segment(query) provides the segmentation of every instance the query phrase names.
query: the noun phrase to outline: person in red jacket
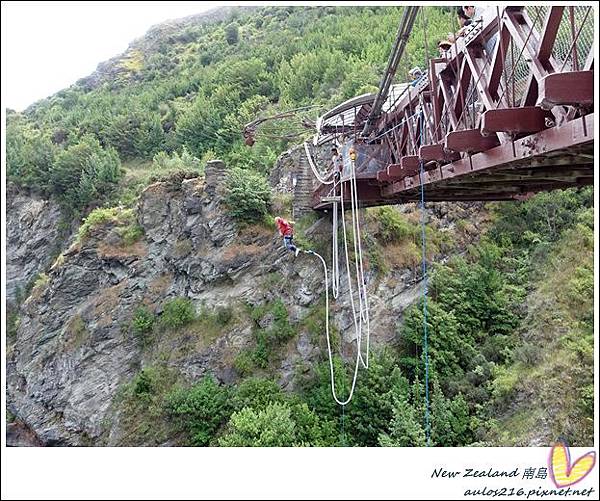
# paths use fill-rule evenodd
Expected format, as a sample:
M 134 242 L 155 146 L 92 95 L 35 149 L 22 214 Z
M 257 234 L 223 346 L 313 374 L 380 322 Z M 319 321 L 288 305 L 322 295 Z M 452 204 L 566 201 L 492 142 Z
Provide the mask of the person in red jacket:
M 293 229 L 292 225 L 295 224 L 293 221 L 288 221 L 278 216 L 275 218 L 275 222 L 278 228 L 280 233 L 284 240 L 284 244 L 287 249 L 295 253 L 295 256 L 298 256 L 300 249 L 295 246 L 292 242 L 293 238 Z

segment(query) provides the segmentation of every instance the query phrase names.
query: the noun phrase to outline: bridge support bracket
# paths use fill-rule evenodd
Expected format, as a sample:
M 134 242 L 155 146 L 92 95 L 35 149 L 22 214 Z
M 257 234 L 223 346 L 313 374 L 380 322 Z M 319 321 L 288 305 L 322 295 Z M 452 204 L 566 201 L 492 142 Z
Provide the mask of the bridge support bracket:
M 555 73 L 545 76 L 540 83 L 538 105 L 545 109 L 550 109 L 557 105 L 588 106 L 594 103 L 594 80 L 593 71 L 577 71 L 573 72 Z
M 482 119 L 481 131 L 484 136 L 498 132 L 502 132 L 514 134 L 525 133 L 534 133 L 546 129 L 545 122 L 547 112 L 539 107 L 531 106 L 516 108 L 507 108 L 484 111 Z
M 451 132 L 446 136 L 445 145 L 446 148 L 457 152 L 478 153 L 492 148 L 498 146 L 499 142 L 495 134 L 488 136 L 483 136 L 479 129 L 467 129 L 463 130 Z

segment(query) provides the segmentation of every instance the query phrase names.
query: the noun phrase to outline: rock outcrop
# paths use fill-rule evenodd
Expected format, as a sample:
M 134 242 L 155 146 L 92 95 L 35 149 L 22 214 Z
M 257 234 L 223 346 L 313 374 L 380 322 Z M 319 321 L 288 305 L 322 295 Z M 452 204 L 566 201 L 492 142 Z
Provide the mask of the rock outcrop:
M 24 292 L 39 273 L 44 271 L 51 263 L 52 259 L 58 254 L 64 243 L 64 234 L 61 230 L 61 212 L 57 203 L 19 189 L 9 183 L 7 187 L 7 200 L 6 267 L 6 294 L 9 304 L 14 304 L 16 299 Z

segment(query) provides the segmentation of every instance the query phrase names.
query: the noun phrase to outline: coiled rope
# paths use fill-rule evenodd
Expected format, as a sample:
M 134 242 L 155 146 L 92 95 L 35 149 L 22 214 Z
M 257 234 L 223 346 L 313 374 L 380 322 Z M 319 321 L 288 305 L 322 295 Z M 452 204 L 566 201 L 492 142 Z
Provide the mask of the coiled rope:
M 367 291 L 364 270 L 362 248 L 360 234 L 360 224 L 358 212 L 358 192 L 356 184 L 355 162 L 351 161 L 351 178 L 347 181 L 340 182 L 340 206 L 342 217 L 342 227 L 347 277 L 352 315 L 356 335 L 357 353 L 349 396 L 344 400 L 339 399 L 335 386 L 333 359 L 330 337 L 329 320 L 329 282 L 327 266 L 323 256 L 313 251 L 307 252 L 318 257 L 322 264 L 324 270 L 326 299 L 326 333 L 330 371 L 332 396 L 339 405 L 346 406 L 353 397 L 360 363 L 364 368 L 368 368 L 369 360 L 370 322 Z M 348 247 L 348 238 L 346 226 L 344 198 L 344 182 L 349 182 L 353 236 L 353 243 L 355 255 L 355 273 L 358 297 L 358 312 L 354 295 Z M 338 215 L 338 204 L 335 200 L 332 204 L 332 273 L 331 284 L 333 297 L 337 298 L 339 294 Z M 305 149 L 310 166 L 318 180 L 322 182 L 321 177 L 309 151 L 307 143 Z M 363 323 L 366 334 L 366 356 L 362 356 L 362 345 Z M 333 184 L 336 180 L 332 180 L 324 184 Z M 334 196 L 336 193 L 336 187 L 334 183 Z

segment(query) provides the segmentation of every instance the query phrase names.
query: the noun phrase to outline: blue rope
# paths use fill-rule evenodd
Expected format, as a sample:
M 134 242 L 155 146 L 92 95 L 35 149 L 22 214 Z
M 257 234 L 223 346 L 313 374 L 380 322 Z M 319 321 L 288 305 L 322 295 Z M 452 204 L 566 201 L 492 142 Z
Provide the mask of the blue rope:
M 421 209 L 421 225 L 422 247 L 422 263 L 423 289 L 423 351 L 425 359 L 425 423 L 426 443 L 429 448 L 430 444 L 430 413 L 429 390 L 429 370 L 428 347 L 427 314 L 427 299 L 428 283 L 426 253 L 425 201 L 424 188 L 424 161 L 420 160 L 420 173 L 419 174 L 420 182 L 421 199 L 420 203 Z M 424 123 L 421 119 L 421 144 L 423 144 Z M 423 114 L 421 111 L 421 118 L 423 118 Z

